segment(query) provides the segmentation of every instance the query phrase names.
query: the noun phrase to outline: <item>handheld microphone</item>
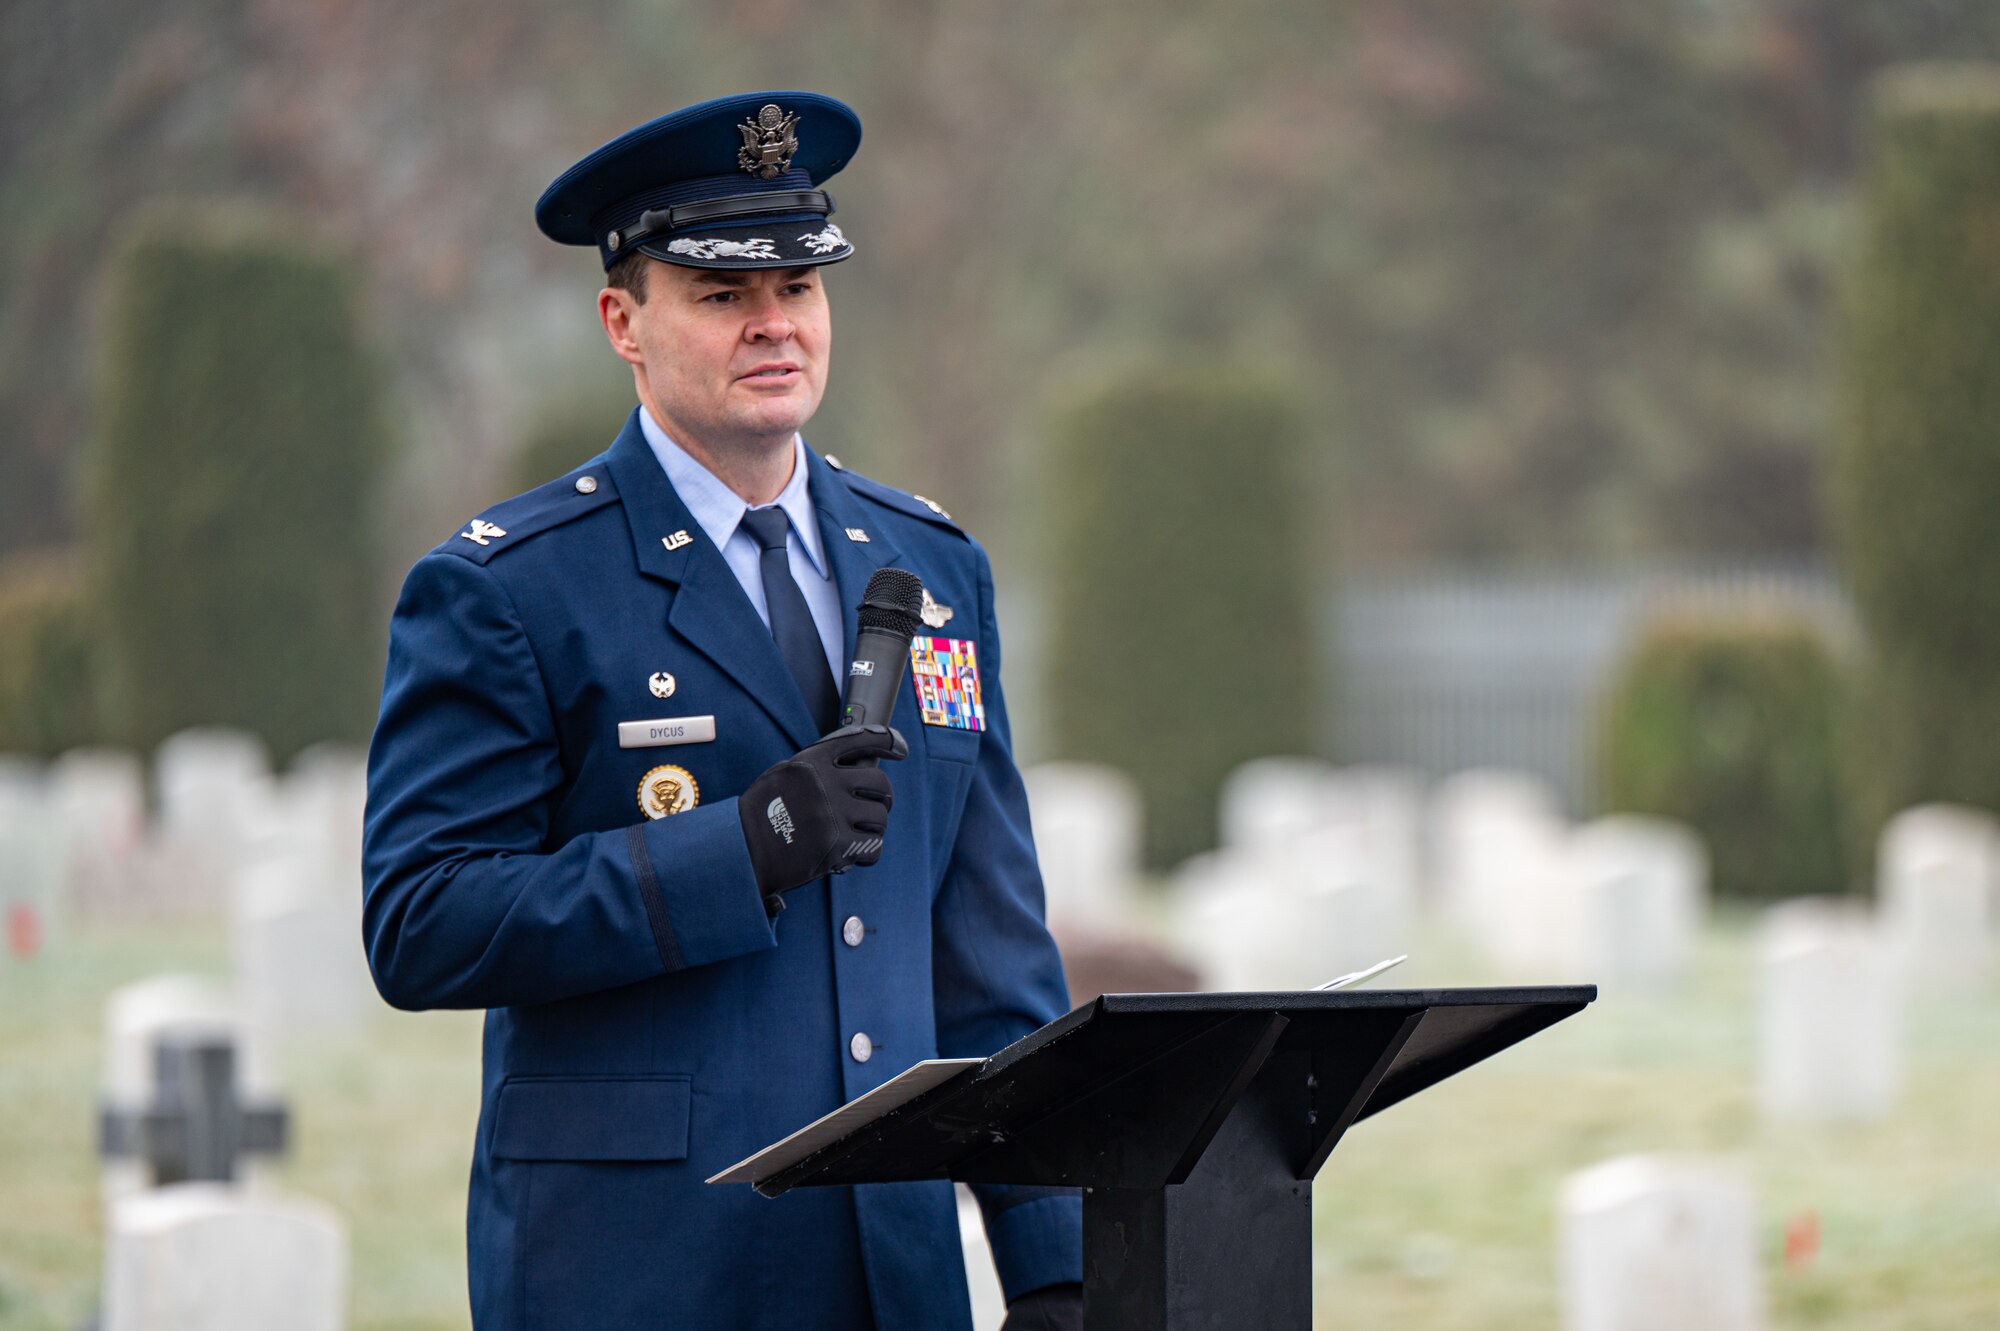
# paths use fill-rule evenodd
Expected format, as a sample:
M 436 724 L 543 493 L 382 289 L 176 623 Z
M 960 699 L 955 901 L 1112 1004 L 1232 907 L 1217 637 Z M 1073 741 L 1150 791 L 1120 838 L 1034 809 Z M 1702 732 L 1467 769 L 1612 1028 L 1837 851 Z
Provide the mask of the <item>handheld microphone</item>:
M 918 576 L 899 568 L 883 568 L 872 574 L 859 607 L 855 655 L 846 678 L 840 725 L 889 724 L 903 677 L 909 667 L 911 642 L 919 626 L 924 588 Z

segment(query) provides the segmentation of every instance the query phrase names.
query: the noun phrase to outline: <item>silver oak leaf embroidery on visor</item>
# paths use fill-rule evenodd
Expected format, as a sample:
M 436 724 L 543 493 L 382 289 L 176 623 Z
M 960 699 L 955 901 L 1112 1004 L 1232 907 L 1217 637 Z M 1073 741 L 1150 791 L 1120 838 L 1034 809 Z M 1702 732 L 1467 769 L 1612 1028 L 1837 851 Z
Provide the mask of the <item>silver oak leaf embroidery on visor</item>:
M 680 254 L 699 259 L 738 258 L 774 259 L 779 257 L 772 240 L 765 238 L 754 238 L 741 242 L 722 239 L 695 240 L 682 238 L 670 242 L 667 247 L 670 253 Z
M 830 223 L 820 232 L 801 235 L 797 239 L 805 244 L 810 251 L 817 255 L 829 254 L 849 244 L 837 225 Z

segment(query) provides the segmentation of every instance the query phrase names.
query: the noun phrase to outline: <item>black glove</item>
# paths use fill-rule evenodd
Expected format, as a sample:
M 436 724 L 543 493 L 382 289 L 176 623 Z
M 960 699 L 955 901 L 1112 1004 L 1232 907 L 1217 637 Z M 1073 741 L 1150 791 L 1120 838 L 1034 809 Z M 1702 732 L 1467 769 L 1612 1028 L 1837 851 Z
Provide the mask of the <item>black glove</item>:
M 1049 1286 L 1024 1294 L 1009 1305 L 1001 1331 L 1080 1331 L 1083 1326 L 1083 1288 L 1081 1284 L 1070 1283 Z
M 764 772 L 751 783 L 739 800 L 739 814 L 756 880 L 774 914 L 782 908 L 781 893 L 856 864 L 873 865 L 879 857 L 893 794 L 887 774 L 878 767 L 879 759 L 902 759 L 909 750 L 899 733 L 881 724 L 840 729 Z

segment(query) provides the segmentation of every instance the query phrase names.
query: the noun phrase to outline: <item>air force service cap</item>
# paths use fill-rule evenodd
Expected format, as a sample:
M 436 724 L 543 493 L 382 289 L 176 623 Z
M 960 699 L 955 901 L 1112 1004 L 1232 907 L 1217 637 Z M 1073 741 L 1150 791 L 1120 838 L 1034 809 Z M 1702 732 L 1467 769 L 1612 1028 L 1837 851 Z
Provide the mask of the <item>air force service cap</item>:
M 819 186 L 852 159 L 862 135 L 859 119 L 844 102 L 805 91 L 766 91 L 720 98 L 681 109 L 620 134 L 562 173 L 539 199 L 534 214 L 542 232 L 562 244 L 598 246 L 605 268 L 635 250 L 669 263 L 711 269 L 791 268 L 831 263 L 851 257 L 853 247 L 830 218 L 835 201 Z

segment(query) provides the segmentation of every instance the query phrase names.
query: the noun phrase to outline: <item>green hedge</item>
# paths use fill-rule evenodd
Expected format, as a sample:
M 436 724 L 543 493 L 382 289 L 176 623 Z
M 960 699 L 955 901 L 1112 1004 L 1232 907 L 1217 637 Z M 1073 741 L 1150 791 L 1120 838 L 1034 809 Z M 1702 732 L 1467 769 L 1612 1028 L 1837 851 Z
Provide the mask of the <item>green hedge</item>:
M 1851 886 L 1839 764 L 1839 731 L 1845 684 L 1835 653 L 1815 626 L 1801 617 L 1775 610 L 1724 618 L 1663 614 L 1642 631 L 1609 693 L 1602 717 L 1599 782 L 1609 811 L 1652 814 L 1684 821 L 1702 835 L 1710 851 L 1715 891 L 1753 900 L 1843 892 Z
M 1132 372 L 1057 411 L 1047 431 L 1034 524 L 1040 532 L 1049 623 L 1045 660 L 1049 715 L 1058 756 L 1106 762 L 1131 774 L 1145 796 L 1148 859 L 1162 865 L 1214 844 L 1217 789 L 1228 771 L 1249 758 L 1318 749 L 1316 645 L 1309 605 L 1311 555 L 1302 527 L 1303 407 L 1291 392 L 1257 375 L 1226 368 L 1172 365 Z
M 84 601 L 80 561 L 67 551 L 18 555 L 0 564 L 0 752 L 22 752 L 48 757 L 101 738 L 94 663 Z
M 104 693 L 117 739 L 144 748 L 188 724 L 240 724 L 262 735 L 280 759 L 318 740 L 366 740 L 379 687 L 386 616 L 373 569 L 370 511 L 385 434 L 379 378 L 357 331 L 356 276 L 348 265 L 314 247 L 298 228 L 211 211 L 173 210 L 143 217 L 112 258 L 100 388 L 101 419 L 87 467 L 86 518 L 92 556 L 90 599 L 103 646 Z
M 1871 651 L 1856 725 L 1856 803 L 1866 837 L 1896 808 L 1931 799 L 2000 808 L 2000 492 L 2000 89 L 2000 68 L 1962 65 L 1904 67 L 1883 77 L 1873 90 L 1861 180 L 1859 234 L 1842 282 L 1833 490 L 1840 545 Z

